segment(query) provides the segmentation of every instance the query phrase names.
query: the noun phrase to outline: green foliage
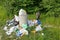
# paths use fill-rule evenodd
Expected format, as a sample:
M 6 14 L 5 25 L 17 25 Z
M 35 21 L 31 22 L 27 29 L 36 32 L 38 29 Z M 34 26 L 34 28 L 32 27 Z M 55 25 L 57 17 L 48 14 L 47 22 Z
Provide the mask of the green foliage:
M 42 10 L 43 12 L 43 9 L 46 14 L 46 17 L 48 15 L 49 16 L 53 16 L 57 17 L 60 16 L 60 11 L 59 13 L 60 9 L 60 6 L 59 8 L 60 4 L 58 1 L 60 0 L 56 1 L 58 0 L 42 0 L 42 4 L 41 5 L 43 6 Z
M 3 6 L 4 6 L 5 9 L 6 7 L 7 13 L 8 16 L 12 15 L 13 16 L 15 14 L 19 15 L 18 14 L 18 13 L 21 8 L 26 10 L 28 14 L 37 13 L 35 12 L 39 11 L 47 16 L 53 16 L 57 17 L 60 16 L 60 11 L 59 13 L 60 9 L 60 0 L 8 0 L 10 1 L 6 0 L 2 0 L 0 1 Z
M 6 12 L 7 14 L 7 12 L 3 6 L 1 4 L 0 7 L 0 26 L 4 25 L 7 18 L 6 19 L 7 15 Z

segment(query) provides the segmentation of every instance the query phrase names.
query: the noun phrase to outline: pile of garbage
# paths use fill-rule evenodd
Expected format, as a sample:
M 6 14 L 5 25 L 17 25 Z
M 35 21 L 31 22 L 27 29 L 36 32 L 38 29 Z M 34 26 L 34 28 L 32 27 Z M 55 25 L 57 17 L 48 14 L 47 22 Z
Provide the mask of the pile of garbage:
M 29 27 L 36 26 L 34 31 L 32 32 L 42 31 L 44 29 L 41 28 L 41 24 L 40 20 L 36 19 L 30 20 L 27 19 L 27 14 L 25 10 L 21 9 L 19 12 L 19 13 L 18 17 L 17 15 L 14 15 L 14 18 L 12 20 L 8 20 L 6 23 L 6 24 L 3 29 L 5 30 L 7 35 L 11 35 L 13 31 L 14 32 L 16 33 L 16 36 L 21 36 L 30 34 L 28 33 L 30 32 L 26 29 Z M 43 32 L 42 35 L 44 35 Z M 10 27 L 9 29 L 7 28 Z

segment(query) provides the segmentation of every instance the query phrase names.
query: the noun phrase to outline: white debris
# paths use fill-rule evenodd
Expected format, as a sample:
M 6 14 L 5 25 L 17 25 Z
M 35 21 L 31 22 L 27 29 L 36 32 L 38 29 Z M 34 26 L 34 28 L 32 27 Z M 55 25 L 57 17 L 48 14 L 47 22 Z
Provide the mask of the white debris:
M 19 28 L 18 25 L 16 26 L 14 26 L 14 31 Z
M 5 33 L 8 35 L 12 35 L 10 34 L 14 31 L 14 27 L 12 27 L 9 29 L 10 30 Z
M 38 27 L 37 25 L 35 30 L 38 31 L 42 31 L 41 25 L 38 25 Z
M 7 35 L 11 35 L 11 32 L 7 31 L 9 32 L 6 32 Z
M 3 30 L 7 31 L 8 30 L 6 25 L 3 29 Z
M 41 34 L 44 35 L 44 33 Z
M 9 32 L 13 32 L 14 31 L 14 27 L 11 27 L 9 31 Z

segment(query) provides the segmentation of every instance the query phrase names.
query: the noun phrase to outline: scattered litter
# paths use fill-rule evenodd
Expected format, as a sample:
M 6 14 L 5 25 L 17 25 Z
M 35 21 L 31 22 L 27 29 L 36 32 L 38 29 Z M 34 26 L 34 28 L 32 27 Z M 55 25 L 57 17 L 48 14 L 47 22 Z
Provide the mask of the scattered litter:
M 2 29 L 5 30 L 7 35 L 11 35 L 13 31 L 14 32 L 16 33 L 16 36 L 20 37 L 18 36 L 28 35 L 29 34 L 27 29 L 28 27 L 29 25 L 29 27 L 33 26 L 36 26 L 34 31 L 31 32 L 35 32 L 34 33 L 38 31 L 42 31 L 44 29 L 41 28 L 41 24 L 40 20 L 28 20 L 27 18 L 27 14 L 25 10 L 21 9 L 19 12 L 19 16 L 15 15 L 14 14 L 15 17 L 11 20 L 7 21 L 6 26 Z M 7 28 L 11 27 L 10 28 L 10 29 Z M 44 35 L 44 33 L 41 34 Z M 35 25 L 35 24 L 36 24 L 37 25 Z
M 16 34 L 18 36 L 28 35 L 28 31 L 25 29 L 23 28 L 19 30 L 15 30 L 17 31 Z
M 8 35 L 12 35 L 10 34 L 14 31 L 14 27 L 12 27 L 9 29 L 10 30 L 5 33 Z

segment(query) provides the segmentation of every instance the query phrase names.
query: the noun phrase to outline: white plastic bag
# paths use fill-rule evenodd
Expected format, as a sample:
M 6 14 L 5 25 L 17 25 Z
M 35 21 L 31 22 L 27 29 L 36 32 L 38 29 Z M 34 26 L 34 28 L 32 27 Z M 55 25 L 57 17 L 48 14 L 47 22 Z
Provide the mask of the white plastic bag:
M 38 25 L 38 27 L 37 25 L 35 30 L 38 31 L 42 31 L 41 25 Z

